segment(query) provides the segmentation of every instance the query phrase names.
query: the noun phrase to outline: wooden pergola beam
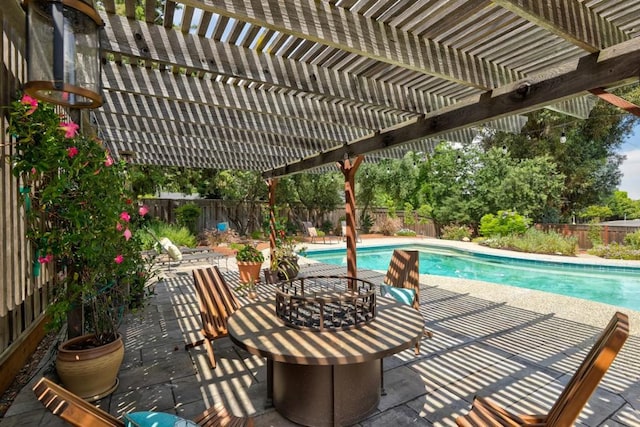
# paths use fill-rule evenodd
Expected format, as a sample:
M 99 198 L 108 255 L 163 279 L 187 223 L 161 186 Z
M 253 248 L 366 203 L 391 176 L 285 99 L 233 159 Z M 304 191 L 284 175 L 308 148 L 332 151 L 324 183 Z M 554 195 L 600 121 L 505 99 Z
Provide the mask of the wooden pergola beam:
M 360 165 L 364 159 L 364 156 L 357 156 L 353 162 L 347 158 L 336 163 L 344 177 L 345 195 L 345 211 L 346 233 L 347 261 L 347 276 L 355 278 L 357 274 L 356 233 L 356 223 L 355 216 L 356 210 L 355 187 L 355 175 Z M 354 290 L 355 283 L 349 283 L 351 290 Z
M 493 0 L 494 3 L 527 20 L 538 26 L 547 30 L 588 52 L 593 53 L 622 42 L 629 40 L 629 36 L 610 22 L 586 6 L 584 2 L 569 2 L 565 0 Z
M 637 79 L 640 74 L 640 38 L 636 38 L 597 53 L 591 54 L 575 60 L 569 61 L 558 68 L 490 91 L 480 96 L 421 119 L 415 120 L 395 128 L 383 131 L 322 154 L 311 159 L 293 163 L 264 173 L 265 177 L 288 175 L 325 164 L 340 161 L 345 155 L 349 157 L 376 151 L 426 137 L 434 136 L 501 116 L 534 110 L 590 90 L 594 87 L 604 87 Z
M 590 90 L 592 94 L 597 96 L 601 99 L 607 102 L 632 114 L 640 117 L 640 107 L 614 94 L 608 92 L 602 88 L 595 88 Z

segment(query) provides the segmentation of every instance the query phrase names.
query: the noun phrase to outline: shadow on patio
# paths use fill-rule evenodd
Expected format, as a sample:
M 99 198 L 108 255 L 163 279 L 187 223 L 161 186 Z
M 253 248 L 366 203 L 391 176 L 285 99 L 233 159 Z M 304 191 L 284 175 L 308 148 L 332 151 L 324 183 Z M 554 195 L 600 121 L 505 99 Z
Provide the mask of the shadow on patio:
M 434 339 L 422 339 L 422 353 L 417 357 L 411 348 L 384 360 L 386 396 L 381 397 L 377 411 L 358 424 L 363 426 L 454 425 L 456 416 L 466 413 L 475 394 L 489 395 L 502 405 L 518 413 L 543 413 L 548 410 L 604 326 L 598 327 L 518 307 L 487 295 L 487 299 L 449 289 L 446 280 L 421 277 L 421 311 L 434 335 Z M 217 369 L 210 369 L 204 346 L 184 351 L 184 344 L 197 339 L 200 322 L 193 282 L 189 271 L 175 271 L 172 277 L 156 284 L 156 294 L 143 314 L 132 317 L 125 327 L 126 354 L 117 391 L 97 404 L 117 416 L 130 411 L 151 410 L 173 412 L 186 418 L 192 418 L 214 403 L 222 402 L 236 415 L 253 415 L 257 426 L 294 426 L 272 409 L 265 409 L 266 393 L 266 361 L 236 348 L 227 337 L 215 341 Z M 616 360 L 579 418 L 579 425 L 640 425 L 640 336 L 630 337 Z M 61 425 L 61 421 L 49 413 L 35 399 L 29 387 L 25 387 L 1 425 Z M 305 274 L 345 274 L 342 268 L 313 263 L 302 268 Z M 371 271 L 362 271 L 359 277 L 381 283 L 384 275 Z M 272 298 L 273 286 L 263 284 L 259 286 L 261 299 Z M 237 282 L 237 272 L 229 271 L 223 273 L 232 288 Z M 240 296 L 242 303 L 247 303 L 245 296 Z

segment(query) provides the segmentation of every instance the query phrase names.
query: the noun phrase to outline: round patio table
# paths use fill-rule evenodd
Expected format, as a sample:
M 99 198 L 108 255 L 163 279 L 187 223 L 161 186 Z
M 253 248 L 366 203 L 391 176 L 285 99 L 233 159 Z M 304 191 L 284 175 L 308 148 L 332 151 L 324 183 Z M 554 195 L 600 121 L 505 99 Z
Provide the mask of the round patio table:
M 253 303 L 242 307 L 229 317 L 227 325 L 230 338 L 238 346 L 253 354 L 267 358 L 267 376 L 268 396 L 279 413 L 290 420 L 306 426 L 333 426 L 354 424 L 376 410 L 379 401 L 382 377 L 382 358 L 415 346 L 423 334 L 424 320 L 421 314 L 413 308 L 390 299 L 378 297 L 376 318 L 369 323 L 353 329 L 334 331 L 311 331 L 288 327 L 276 316 L 273 301 Z

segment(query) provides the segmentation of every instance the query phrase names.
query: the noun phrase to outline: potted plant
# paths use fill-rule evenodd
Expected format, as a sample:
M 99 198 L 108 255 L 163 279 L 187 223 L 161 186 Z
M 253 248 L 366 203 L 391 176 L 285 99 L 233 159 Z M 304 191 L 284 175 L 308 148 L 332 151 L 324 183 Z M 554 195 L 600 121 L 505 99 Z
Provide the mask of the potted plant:
M 246 244 L 240 248 L 236 254 L 236 260 L 238 265 L 240 280 L 241 283 L 257 282 L 259 281 L 261 265 L 264 261 L 264 255 L 254 245 Z
M 57 111 L 55 107 L 26 96 L 12 104 L 8 131 L 15 139 L 15 154 L 12 158 L 12 173 L 19 178 L 26 220 L 26 231 L 34 261 L 33 276 L 38 275 L 41 267 L 52 269 L 54 276 L 52 302 L 47 309 L 51 319 L 50 328 L 58 328 L 67 321 L 69 340 L 60 345 L 56 365 L 60 377 L 67 388 L 84 398 L 96 400 L 117 388 L 117 375 L 124 353 L 122 339 L 117 331 L 124 314 L 140 296 L 151 273 L 141 254 L 141 242 L 134 232 L 148 209 L 136 205 L 127 191 L 124 164 L 115 162 L 98 140 L 78 134 L 78 125 Z
M 270 267 L 272 273 L 276 272 L 278 280 L 290 280 L 296 277 L 299 271 L 298 258 L 296 251 L 296 242 L 291 236 L 287 235 L 286 231 L 282 229 L 277 231 L 276 245 L 271 258 Z

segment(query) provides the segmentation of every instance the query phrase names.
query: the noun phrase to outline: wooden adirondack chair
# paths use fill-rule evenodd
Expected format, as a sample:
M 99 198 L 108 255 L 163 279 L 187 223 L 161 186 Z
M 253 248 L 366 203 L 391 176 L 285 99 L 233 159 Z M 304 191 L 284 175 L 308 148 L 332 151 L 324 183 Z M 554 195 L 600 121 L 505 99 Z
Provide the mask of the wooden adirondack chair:
M 419 277 L 419 251 L 400 250 L 396 249 L 393 253 L 384 281 L 388 285 L 399 288 L 410 289 L 414 291 L 414 296 L 411 305 L 418 311 L 420 307 L 419 294 L 420 290 Z M 431 338 L 433 335 L 431 331 L 425 329 L 424 334 Z M 420 353 L 420 346 L 417 342 L 415 349 L 416 355 Z
M 515 415 L 507 411 L 488 398 L 476 397 L 468 414 L 457 418 L 456 423 L 462 427 L 513 426 L 539 426 L 560 427 L 571 426 L 577 418 L 622 347 L 629 334 L 628 315 L 618 312 L 613 317 L 551 409 L 546 415 Z
M 57 384 L 44 377 L 32 388 L 38 400 L 42 402 L 44 406 L 54 414 L 73 426 L 82 427 L 125 427 L 124 422 L 103 410 L 89 403 Z M 244 426 L 253 427 L 253 419 L 231 415 L 222 405 L 215 405 L 205 411 L 193 421 L 201 426 L 210 427 L 218 426 L 223 427 L 236 427 Z
M 204 344 L 207 351 L 211 367 L 215 368 L 216 364 L 212 341 L 216 339 L 224 337 L 228 335 L 227 326 L 227 318 L 240 307 L 240 303 L 227 284 L 217 266 L 204 269 L 197 269 L 193 271 L 193 276 L 196 289 L 196 293 L 199 303 L 202 326 L 201 333 L 204 338 L 192 343 L 185 345 L 185 350 L 197 346 Z

